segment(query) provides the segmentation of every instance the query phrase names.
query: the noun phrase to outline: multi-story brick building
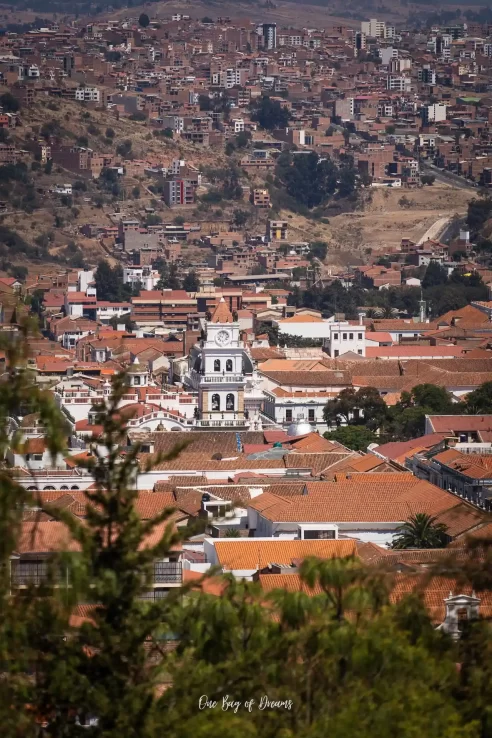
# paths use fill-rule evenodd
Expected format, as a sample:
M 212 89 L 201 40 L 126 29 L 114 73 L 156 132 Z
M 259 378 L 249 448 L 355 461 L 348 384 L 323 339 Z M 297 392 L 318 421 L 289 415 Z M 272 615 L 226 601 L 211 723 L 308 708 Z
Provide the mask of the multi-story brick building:
M 194 205 L 195 199 L 195 185 L 192 180 L 183 178 L 177 179 L 165 180 L 163 184 L 164 188 L 163 193 L 163 199 L 169 207 L 186 206 Z

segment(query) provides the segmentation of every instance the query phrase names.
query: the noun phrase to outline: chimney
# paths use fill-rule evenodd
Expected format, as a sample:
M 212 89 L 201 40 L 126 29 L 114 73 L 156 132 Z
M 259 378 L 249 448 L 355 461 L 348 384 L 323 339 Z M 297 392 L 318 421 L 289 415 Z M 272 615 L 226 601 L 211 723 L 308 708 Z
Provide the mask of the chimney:
M 366 316 L 366 314 L 365 312 L 361 312 L 358 314 L 359 318 L 359 325 L 363 326 L 363 321 Z

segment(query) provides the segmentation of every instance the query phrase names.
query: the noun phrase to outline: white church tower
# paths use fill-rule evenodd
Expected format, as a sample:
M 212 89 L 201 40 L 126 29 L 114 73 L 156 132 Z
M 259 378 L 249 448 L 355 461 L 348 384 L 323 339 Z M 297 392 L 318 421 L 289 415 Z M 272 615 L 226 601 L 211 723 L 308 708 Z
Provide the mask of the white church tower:
M 244 392 L 246 381 L 243 371 L 243 358 L 244 350 L 240 337 L 239 323 L 235 321 L 223 297 L 222 297 L 207 325 L 207 335 L 202 344 L 199 388 L 199 420 L 201 425 L 220 427 L 244 427 L 246 420 L 244 410 Z

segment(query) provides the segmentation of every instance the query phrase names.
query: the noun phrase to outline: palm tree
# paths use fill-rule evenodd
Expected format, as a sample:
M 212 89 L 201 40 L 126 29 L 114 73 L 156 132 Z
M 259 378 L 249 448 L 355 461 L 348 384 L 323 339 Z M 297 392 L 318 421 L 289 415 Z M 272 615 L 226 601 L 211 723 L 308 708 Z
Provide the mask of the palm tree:
M 393 540 L 392 549 L 408 549 L 412 548 L 423 549 L 432 549 L 445 547 L 448 541 L 447 526 L 441 523 L 436 523 L 436 518 L 432 517 L 425 513 L 416 513 L 409 518 L 406 522 L 397 529 L 397 533 Z
M 239 538 L 240 536 L 239 529 L 230 528 L 225 531 L 224 537 L 229 538 Z
M 371 307 L 367 312 L 367 317 L 380 319 L 382 318 L 389 319 L 394 317 L 398 315 L 398 310 L 395 308 L 388 305 L 380 306 Z

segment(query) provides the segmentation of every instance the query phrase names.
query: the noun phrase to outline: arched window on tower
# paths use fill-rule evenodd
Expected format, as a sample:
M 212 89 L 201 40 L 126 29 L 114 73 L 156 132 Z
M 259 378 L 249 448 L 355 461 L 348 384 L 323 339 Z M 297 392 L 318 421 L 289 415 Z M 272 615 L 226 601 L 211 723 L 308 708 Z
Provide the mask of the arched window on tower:
M 233 370 L 233 363 L 232 359 L 228 359 L 226 362 L 226 371 L 228 372 L 232 372 Z
M 457 609 L 457 627 L 459 632 L 463 631 L 467 624 L 469 619 L 469 613 L 467 607 Z
M 217 394 L 213 394 L 211 400 L 211 404 L 213 412 L 214 411 L 219 411 L 220 409 L 220 396 Z
M 235 410 L 235 401 L 234 396 L 232 393 L 228 393 L 226 397 L 226 410 L 231 411 Z
M 214 372 L 220 372 L 221 370 L 221 366 L 220 361 L 219 359 L 215 359 L 214 362 Z

